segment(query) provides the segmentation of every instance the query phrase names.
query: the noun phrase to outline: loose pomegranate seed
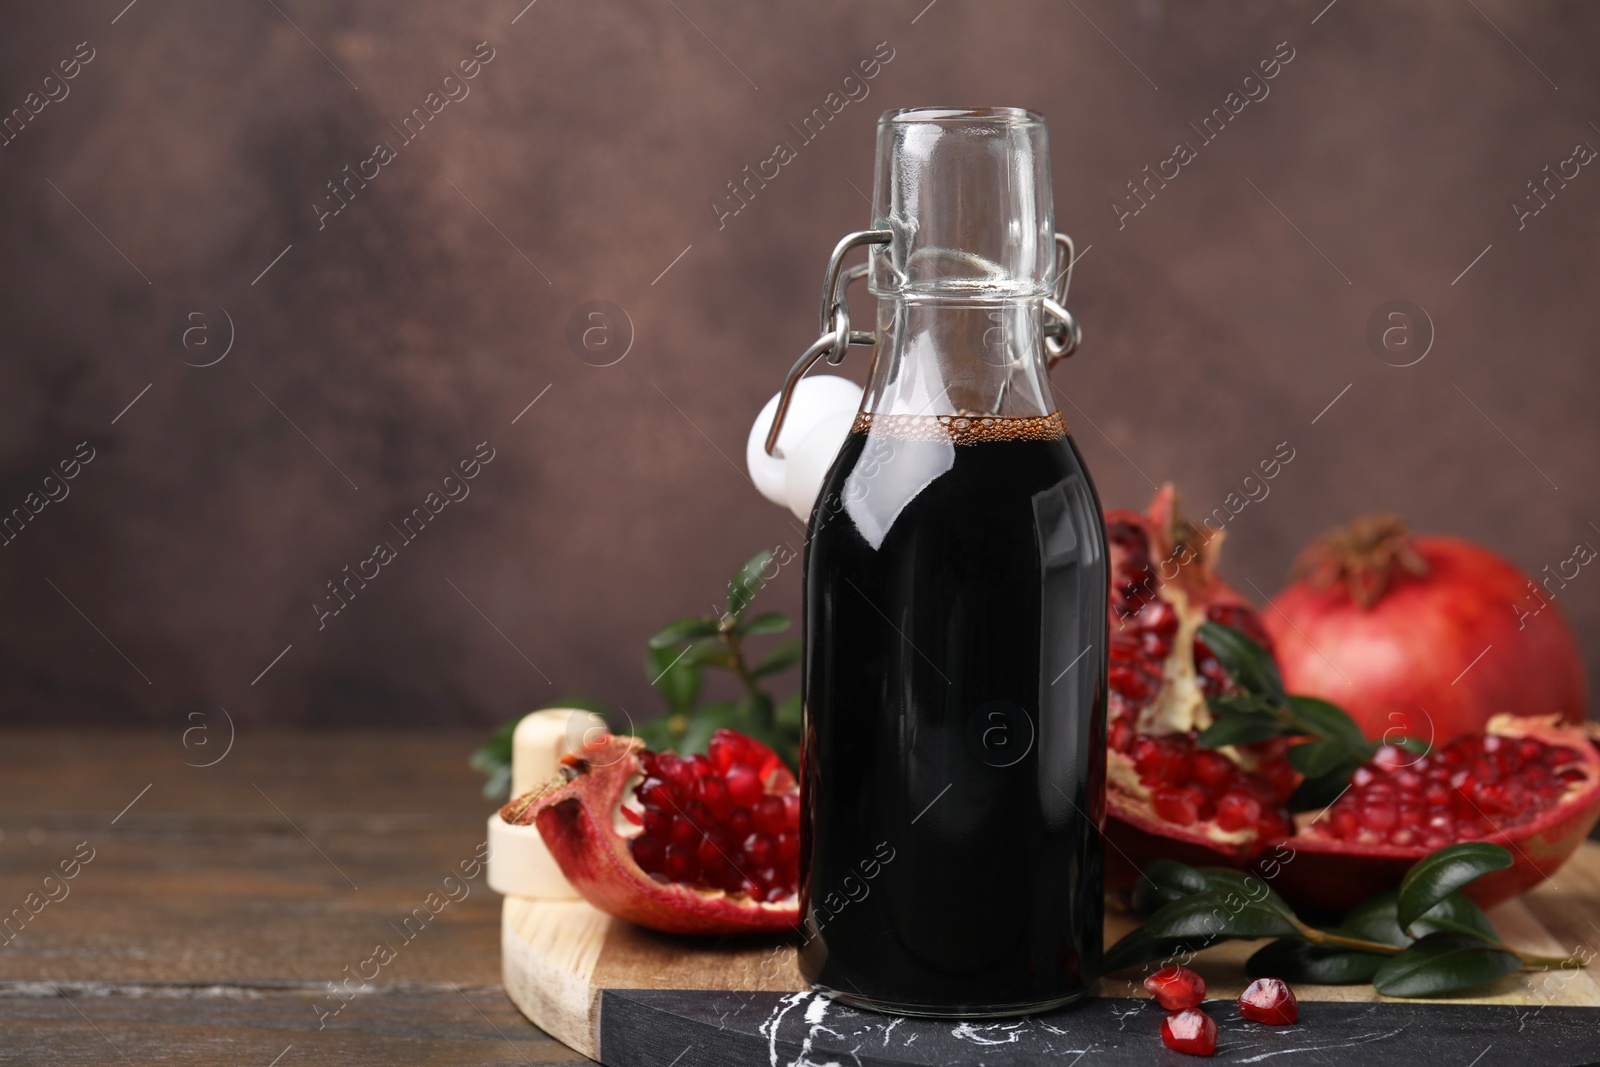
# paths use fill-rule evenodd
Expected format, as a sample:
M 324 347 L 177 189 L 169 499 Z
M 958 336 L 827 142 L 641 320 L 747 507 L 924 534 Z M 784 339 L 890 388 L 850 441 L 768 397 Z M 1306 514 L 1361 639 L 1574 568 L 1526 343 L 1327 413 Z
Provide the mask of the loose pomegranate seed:
M 1194 1055 L 1209 1056 L 1215 1051 L 1217 1030 L 1215 1021 L 1195 1007 L 1171 1013 L 1161 1024 L 1161 1035 L 1163 1044 L 1172 1050 Z
M 1298 1019 L 1298 1007 L 1296 998 L 1287 984 L 1277 978 L 1262 978 L 1254 981 L 1238 998 L 1239 1013 L 1246 1019 L 1271 1025 L 1293 1024 Z
M 1206 993 L 1206 983 L 1199 974 L 1183 966 L 1169 965 L 1146 977 L 1143 983 L 1145 988 L 1162 1007 L 1171 1011 L 1195 1007 L 1203 1001 Z

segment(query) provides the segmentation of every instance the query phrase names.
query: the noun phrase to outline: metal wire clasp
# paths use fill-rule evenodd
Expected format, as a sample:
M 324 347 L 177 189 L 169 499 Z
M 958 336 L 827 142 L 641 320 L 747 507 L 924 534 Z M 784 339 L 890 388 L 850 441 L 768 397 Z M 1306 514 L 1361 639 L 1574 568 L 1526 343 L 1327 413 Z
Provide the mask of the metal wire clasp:
M 851 345 L 874 345 L 874 331 L 850 329 L 847 290 L 850 283 L 866 275 L 869 265 L 864 263 L 845 269 L 842 262 L 848 253 L 859 246 L 889 244 L 893 235 L 889 229 L 857 231 L 844 237 L 835 247 L 825 273 L 819 317 L 820 337 L 807 348 L 788 373 L 764 447 L 767 454 L 772 456 L 799 380 L 824 356 L 830 365 L 840 365 Z M 1073 243 L 1068 235 L 1056 232 L 1057 258 L 1057 278 L 1054 296 L 1043 299 L 1045 344 L 1048 368 L 1072 354 L 1081 342 L 1081 328 L 1065 305 L 1076 255 Z

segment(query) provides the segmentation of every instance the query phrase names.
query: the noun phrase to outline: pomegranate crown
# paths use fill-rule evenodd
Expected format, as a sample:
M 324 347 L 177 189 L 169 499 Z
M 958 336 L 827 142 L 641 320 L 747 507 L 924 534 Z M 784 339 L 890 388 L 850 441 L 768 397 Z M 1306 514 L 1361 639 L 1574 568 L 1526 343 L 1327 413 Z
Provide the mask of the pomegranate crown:
M 1372 609 L 1398 576 L 1425 577 L 1429 572 L 1429 565 L 1415 546 L 1402 521 L 1391 513 L 1362 516 L 1324 536 L 1304 551 L 1295 563 L 1294 574 L 1320 592 L 1342 583 L 1352 601 L 1364 609 Z

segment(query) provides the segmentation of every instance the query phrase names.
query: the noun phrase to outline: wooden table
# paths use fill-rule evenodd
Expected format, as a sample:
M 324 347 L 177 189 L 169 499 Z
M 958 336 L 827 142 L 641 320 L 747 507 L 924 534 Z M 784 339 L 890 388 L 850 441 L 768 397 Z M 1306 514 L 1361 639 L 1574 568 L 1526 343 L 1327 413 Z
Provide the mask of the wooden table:
M 216 722 L 209 747 L 179 734 L 0 732 L 0 918 L 12 916 L 0 939 L 0 1065 L 217 1064 L 277 1065 L 566 1064 L 589 1062 L 523 1020 L 500 988 L 500 899 L 478 878 L 445 884 L 446 877 L 475 855 L 490 810 L 465 759 L 484 732 L 241 734 L 226 757 L 207 769 L 185 765 L 215 759 L 226 740 L 226 723 Z M 57 865 L 91 849 L 93 858 L 64 880 Z M 395 949 L 388 964 L 368 963 L 380 941 Z M 330 994 L 328 983 L 347 981 L 347 1004 Z
M 477 878 L 460 879 L 460 865 L 475 860 L 490 810 L 465 759 L 481 732 L 243 734 L 220 760 L 224 735 L 205 745 L 171 734 L 0 732 L 0 1065 L 221 1064 L 291 1067 L 303 1064 L 569 1064 L 590 1062 L 524 1020 L 501 988 L 501 899 Z M 1549 1007 L 1380 1004 L 1436 1052 L 1429 1062 L 1465 1062 L 1494 1046 L 1477 1065 L 1525 1061 L 1530 1049 L 1587 1043 L 1599 1013 L 1556 996 Z M 628 993 L 612 1024 L 642 1027 L 652 1067 L 691 1047 L 699 1049 L 676 1067 L 746 1066 L 749 1049 L 734 1039 L 783 1006 L 783 992 L 750 993 L 724 1005 L 711 994 L 644 989 Z M 1148 1033 L 1118 1055 L 1116 1039 L 1139 1004 L 1112 989 L 1066 1022 L 1105 1032 L 1089 1061 L 1144 1063 L 1155 1048 Z M 1372 1004 L 1314 1004 L 1327 1035 L 1372 1023 Z M 1031 1062 L 1004 1032 L 973 1053 L 990 1064 Z M 1355 1055 L 1333 1040 L 1310 1061 L 1331 1063 Z M 1236 1044 L 1222 1060 L 1269 1055 Z M 848 1035 L 842 1011 L 828 1017 L 828 1026 Z M 873 1016 L 855 1023 L 887 1029 L 890 1023 Z M 1579 926 L 1597 917 L 1570 915 Z

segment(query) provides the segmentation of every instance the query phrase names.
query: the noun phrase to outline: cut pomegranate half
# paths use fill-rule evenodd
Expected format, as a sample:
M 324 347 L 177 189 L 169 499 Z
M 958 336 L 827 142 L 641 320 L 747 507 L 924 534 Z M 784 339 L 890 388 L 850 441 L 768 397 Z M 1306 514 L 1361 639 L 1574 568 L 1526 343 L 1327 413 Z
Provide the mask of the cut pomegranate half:
M 1325 811 L 1298 816 L 1299 829 L 1289 843 L 1296 855 L 1279 867 L 1274 885 L 1289 898 L 1337 911 L 1348 909 L 1369 895 L 1398 884 L 1409 866 L 1437 848 L 1460 841 L 1484 840 L 1505 846 L 1513 856 L 1513 866 L 1482 876 L 1462 891 L 1485 908 L 1532 889 L 1552 875 L 1578 847 L 1600 818 L 1600 756 L 1583 728 L 1563 726 L 1554 718 L 1499 716 L 1490 721 L 1488 735 L 1467 734 L 1421 759 L 1389 747 L 1353 775 L 1350 789 Z
M 769 747 L 725 728 L 713 735 L 707 754 L 686 758 L 646 750 L 641 739 L 606 734 L 563 759 L 556 779 L 510 802 L 499 813 L 507 823 L 536 826 L 562 871 L 587 902 L 610 914 L 659 931 L 678 934 L 729 934 L 785 931 L 797 925 L 799 796 L 796 780 Z
M 1151 859 L 1163 857 L 1198 863 L 1248 864 L 1266 842 L 1285 836 L 1291 828 L 1284 802 L 1298 782 L 1279 741 L 1213 751 L 1197 747 L 1193 738 L 1213 720 L 1206 701 L 1231 689 L 1227 672 L 1195 632 L 1208 620 L 1240 629 L 1270 650 L 1271 642 L 1255 610 L 1214 572 L 1224 534 L 1195 527 L 1179 514 L 1175 490 L 1169 483 L 1158 492 L 1145 515 L 1119 510 L 1106 515 L 1111 572 L 1108 726 L 1108 834 L 1114 846 L 1108 856 L 1118 880 L 1130 880 Z

